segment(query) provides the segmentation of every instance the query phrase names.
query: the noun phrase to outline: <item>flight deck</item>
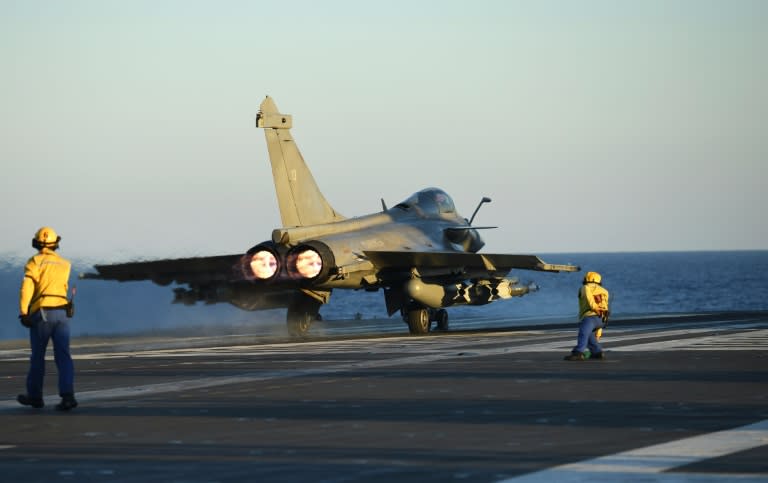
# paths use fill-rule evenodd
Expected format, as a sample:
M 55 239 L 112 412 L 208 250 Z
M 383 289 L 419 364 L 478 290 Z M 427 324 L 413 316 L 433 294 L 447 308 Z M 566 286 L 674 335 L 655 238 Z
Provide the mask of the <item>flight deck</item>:
M 462 330 L 417 337 L 402 334 L 344 333 L 343 324 L 300 342 L 273 335 L 245 334 L 227 336 L 83 338 L 73 340 L 78 408 L 69 413 L 55 412 L 56 372 L 52 359 L 47 365 L 45 409 L 21 407 L 13 399 L 23 390 L 29 352 L 23 340 L 0 344 L 0 419 L 0 472 L 7 481 L 182 482 L 275 481 L 295 482 L 422 482 L 426 481 L 517 482 L 560 481 L 768 481 L 768 313 L 754 312 L 644 318 L 613 321 L 602 338 L 607 360 L 572 362 L 562 360 L 575 343 L 576 324 Z

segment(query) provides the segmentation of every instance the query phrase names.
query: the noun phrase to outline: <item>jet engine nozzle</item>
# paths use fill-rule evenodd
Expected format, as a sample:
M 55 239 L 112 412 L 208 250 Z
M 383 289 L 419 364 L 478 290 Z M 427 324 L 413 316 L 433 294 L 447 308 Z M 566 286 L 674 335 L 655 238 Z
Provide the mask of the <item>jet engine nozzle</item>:
M 265 242 L 255 246 L 249 250 L 243 258 L 242 263 L 242 269 L 243 275 L 246 280 L 256 280 L 265 281 L 273 279 L 280 271 L 281 267 L 280 258 L 276 246 L 270 242 Z
M 330 273 L 335 264 L 335 258 L 331 249 L 325 243 L 317 241 L 310 241 L 297 246 L 290 250 L 286 255 L 286 268 L 288 277 L 295 280 L 310 281 L 314 283 L 320 283 L 328 279 Z

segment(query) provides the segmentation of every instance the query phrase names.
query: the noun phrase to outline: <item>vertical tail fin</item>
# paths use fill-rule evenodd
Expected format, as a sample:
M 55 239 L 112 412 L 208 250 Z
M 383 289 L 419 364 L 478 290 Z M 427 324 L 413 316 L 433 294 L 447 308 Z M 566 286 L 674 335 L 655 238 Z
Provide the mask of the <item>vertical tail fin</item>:
M 261 104 L 256 120 L 257 127 L 264 129 L 271 163 L 275 188 L 283 227 L 303 226 L 326 223 L 346 219 L 336 212 L 323 196 L 290 133 L 292 122 L 291 115 L 280 114 L 274 102 L 268 95 Z

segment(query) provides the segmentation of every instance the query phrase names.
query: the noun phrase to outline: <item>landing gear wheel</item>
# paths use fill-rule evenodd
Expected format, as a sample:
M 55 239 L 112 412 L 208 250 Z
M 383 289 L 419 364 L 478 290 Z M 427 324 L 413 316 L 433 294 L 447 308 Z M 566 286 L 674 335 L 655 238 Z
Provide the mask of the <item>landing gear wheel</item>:
M 429 311 L 425 308 L 417 308 L 415 309 L 410 309 L 407 313 L 407 321 L 410 333 L 414 335 L 423 335 L 429 333 L 430 323 Z
M 286 316 L 288 332 L 291 337 L 306 337 L 313 322 L 319 318 L 319 304 L 315 304 L 305 302 L 301 303 L 297 303 L 288 307 L 287 318 Z
M 441 331 L 448 331 L 449 327 L 449 319 L 447 311 L 444 309 L 438 309 L 435 314 L 435 319 L 437 323 L 437 329 Z

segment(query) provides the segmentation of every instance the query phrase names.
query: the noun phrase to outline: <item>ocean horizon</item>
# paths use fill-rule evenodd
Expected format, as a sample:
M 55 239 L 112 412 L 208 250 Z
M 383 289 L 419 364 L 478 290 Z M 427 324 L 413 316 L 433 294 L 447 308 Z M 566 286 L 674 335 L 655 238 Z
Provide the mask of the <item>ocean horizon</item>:
M 569 263 L 581 266 L 582 271 L 575 273 L 552 273 L 515 270 L 510 274 L 524 282 L 534 282 L 541 288 L 534 293 L 481 306 L 457 306 L 448 309 L 452 327 L 460 329 L 462 321 L 486 317 L 504 320 L 505 326 L 557 322 L 576 322 L 577 294 L 585 271 L 597 271 L 603 275 L 603 285 L 610 291 L 612 316 L 617 319 L 651 315 L 768 310 L 768 250 L 742 250 L 738 251 L 559 253 L 539 254 L 548 263 Z M 70 285 L 77 285 L 76 314 L 71 325 L 73 337 L 89 335 L 119 335 L 142 334 L 188 327 L 215 333 L 219 331 L 247 330 L 250 325 L 284 323 L 285 309 L 248 312 L 227 304 L 185 306 L 173 303 L 173 286 L 161 287 L 148 282 L 122 282 L 77 279 L 79 274 L 93 271 L 90 262 L 74 259 Z M 394 328 L 406 334 L 408 329 L 398 314 L 387 317 L 383 292 L 335 290 L 329 303 L 321 308 L 323 323 L 331 325 L 333 321 L 363 319 L 384 319 L 382 328 L 390 331 Z M 7 321 L 0 325 L 0 339 L 26 339 L 28 333 L 18 322 L 18 293 L 23 274 L 23 266 L 28 256 L 0 256 L 0 305 Z

